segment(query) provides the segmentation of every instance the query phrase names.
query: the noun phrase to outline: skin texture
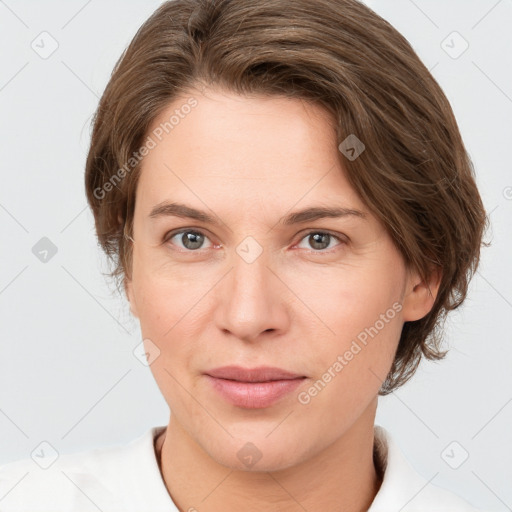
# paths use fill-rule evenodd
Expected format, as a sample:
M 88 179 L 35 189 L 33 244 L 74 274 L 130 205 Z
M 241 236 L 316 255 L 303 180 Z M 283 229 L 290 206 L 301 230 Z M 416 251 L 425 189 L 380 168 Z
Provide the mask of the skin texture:
M 347 181 L 339 158 L 332 118 L 319 107 L 296 99 L 238 95 L 217 89 L 199 92 L 195 89 L 175 100 L 154 122 L 148 135 L 192 97 L 198 102 L 145 156 L 136 195 L 133 237 L 133 269 L 125 285 L 132 312 L 139 320 L 149 353 L 158 354 L 150 368 L 171 411 L 168 429 L 156 444 L 165 485 L 179 509 L 206 512 L 233 510 L 260 511 L 339 510 L 354 512 L 368 509 L 380 485 L 373 459 L 373 431 L 379 387 L 390 369 L 404 322 L 423 318 L 433 305 L 440 277 L 435 274 L 429 283 L 422 282 L 416 273 L 409 270 L 382 224 L 367 209 Z M 268 408 L 246 409 L 232 405 L 213 390 L 203 372 L 230 364 L 251 368 L 262 365 L 276 366 L 306 376 L 299 388 Z M 305 405 L 298 400 L 298 393 L 309 390 L 348 349 L 359 334 L 392 309 L 395 313 L 359 352 Z M 287 214 L 311 206 L 341 206 L 362 211 L 366 218 L 351 216 L 316 220 L 285 227 L 278 222 Z M 218 226 L 191 219 L 172 217 L 149 218 L 150 209 L 164 201 L 180 202 L 215 216 Z M 264 251 L 250 264 L 237 253 L 237 247 L 250 235 Z M 205 235 L 199 250 L 184 244 L 182 235 L 169 232 L 187 228 Z M 236 454 L 250 441 L 262 457 L 250 468 Z M 319 246 L 310 235 L 327 231 L 335 235 Z

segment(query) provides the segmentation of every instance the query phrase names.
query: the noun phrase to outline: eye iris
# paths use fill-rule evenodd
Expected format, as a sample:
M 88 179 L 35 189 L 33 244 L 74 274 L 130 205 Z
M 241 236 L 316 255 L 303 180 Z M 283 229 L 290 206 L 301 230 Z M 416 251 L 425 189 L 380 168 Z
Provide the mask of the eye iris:
M 181 240 L 185 248 L 192 250 L 200 248 L 204 240 L 204 236 L 200 233 L 196 232 L 189 232 L 191 231 L 182 233 Z M 327 233 L 313 233 L 309 235 L 310 244 L 313 248 L 319 250 L 327 248 L 329 245 L 331 235 Z
M 181 240 L 185 248 L 192 250 L 198 248 L 202 245 L 204 237 L 202 234 L 193 232 L 186 232 L 182 234 Z
M 330 239 L 330 235 L 326 233 L 314 233 L 309 236 L 311 244 L 312 247 L 316 249 L 325 249 L 329 244 Z

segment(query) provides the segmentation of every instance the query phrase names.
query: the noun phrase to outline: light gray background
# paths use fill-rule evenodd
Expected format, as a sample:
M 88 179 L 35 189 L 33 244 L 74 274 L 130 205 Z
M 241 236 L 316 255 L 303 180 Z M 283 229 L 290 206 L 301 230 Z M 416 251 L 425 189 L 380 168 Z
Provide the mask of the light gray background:
M 140 25 L 160 3 L 156 1 L 38 1 L 0 1 L 0 218 L 1 240 L 0 291 L 0 463 L 27 457 L 45 439 L 61 453 L 128 442 L 152 426 L 166 424 L 169 412 L 149 371 L 131 352 L 141 341 L 138 323 L 131 318 L 127 304 L 101 274 L 109 270 L 96 245 L 92 215 L 86 206 L 83 182 L 84 163 L 89 142 L 90 120 L 115 62 Z M 441 363 L 424 363 L 413 380 L 393 394 L 380 400 L 377 421 L 391 431 L 415 468 L 432 482 L 461 494 L 477 506 L 494 511 L 512 510 L 512 350 L 510 320 L 512 316 L 512 278 L 509 265 L 512 248 L 512 177 L 510 155 L 512 136 L 512 1 L 368 0 L 368 4 L 404 34 L 442 86 L 454 109 L 465 143 L 476 167 L 478 183 L 491 221 L 491 248 L 483 250 L 481 267 L 473 280 L 467 302 L 447 323 L 446 343 L 452 350 Z M 46 30 L 60 46 L 45 60 L 30 46 Z M 31 248 L 43 237 L 49 238 L 59 251 L 45 263 L 35 257 Z M 466 450 L 470 457 L 457 469 L 450 468 L 445 459 L 456 465 Z M 455 59 L 464 42 L 451 32 L 456 31 L 470 44 L 467 50 Z M 440 455 L 453 441 L 457 442 L 444 458 Z

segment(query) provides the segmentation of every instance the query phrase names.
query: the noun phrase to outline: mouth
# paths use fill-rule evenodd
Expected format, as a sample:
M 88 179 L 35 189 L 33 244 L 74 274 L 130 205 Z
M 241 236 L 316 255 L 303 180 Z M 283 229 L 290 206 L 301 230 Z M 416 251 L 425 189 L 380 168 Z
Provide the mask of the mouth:
M 303 375 L 297 374 L 276 367 L 260 367 L 252 369 L 230 366 L 208 371 L 205 375 L 215 391 L 225 400 L 238 407 L 248 409 L 256 409 L 268 407 L 279 401 L 298 387 L 307 377 Z
M 212 377 L 221 379 L 238 381 L 243 382 L 263 382 L 287 380 L 291 380 L 301 378 L 305 378 L 305 376 L 288 371 L 280 368 L 274 367 L 263 366 L 251 369 L 238 366 L 225 366 L 208 371 L 206 374 Z

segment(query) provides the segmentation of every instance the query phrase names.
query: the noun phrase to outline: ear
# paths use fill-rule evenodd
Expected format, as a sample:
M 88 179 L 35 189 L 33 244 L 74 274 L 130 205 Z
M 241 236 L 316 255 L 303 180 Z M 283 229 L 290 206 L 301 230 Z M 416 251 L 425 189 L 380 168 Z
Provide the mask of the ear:
M 135 299 L 133 291 L 133 286 L 132 281 L 125 277 L 124 282 L 124 286 L 126 295 L 130 305 L 130 310 L 133 316 L 137 318 L 139 318 Z
M 411 270 L 408 275 L 403 301 L 403 321 L 413 321 L 418 320 L 426 316 L 432 308 L 435 302 L 440 286 L 442 275 L 442 271 L 441 267 L 437 266 L 432 268 L 428 277 L 426 280 L 422 280 L 418 272 Z

